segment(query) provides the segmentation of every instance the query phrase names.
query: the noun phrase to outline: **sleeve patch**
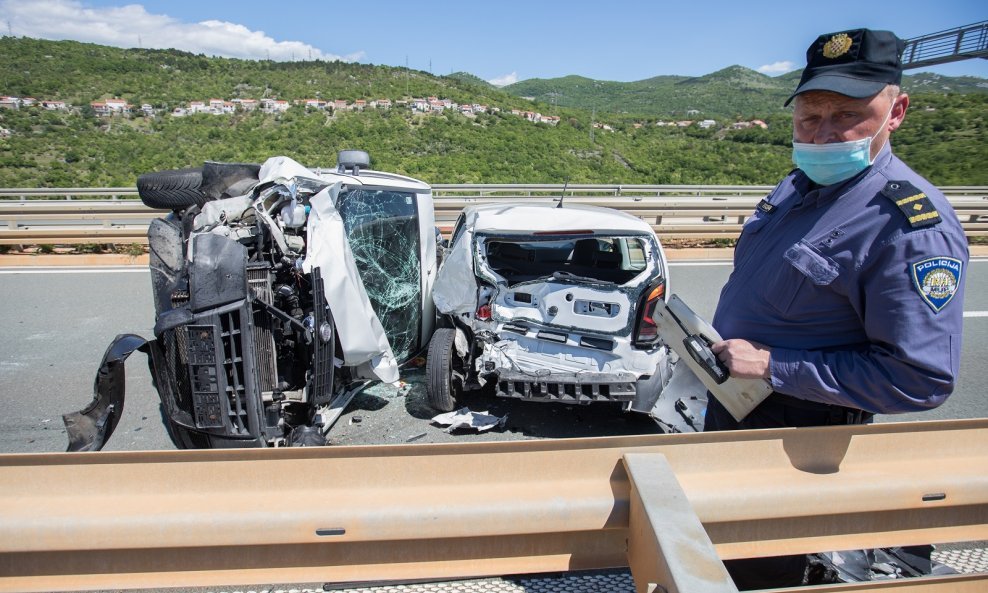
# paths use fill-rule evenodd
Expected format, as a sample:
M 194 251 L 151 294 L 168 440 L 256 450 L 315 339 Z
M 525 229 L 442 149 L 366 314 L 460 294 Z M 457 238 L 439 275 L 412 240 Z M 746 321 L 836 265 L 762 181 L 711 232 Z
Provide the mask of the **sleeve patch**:
M 943 309 L 952 299 L 958 289 L 962 276 L 963 261 L 955 258 L 943 256 L 939 256 L 913 263 L 911 267 L 915 286 L 921 298 L 937 313 Z
M 935 225 L 941 221 L 939 214 L 926 194 L 921 191 L 908 181 L 889 181 L 880 193 L 895 203 L 906 217 L 911 227 L 915 228 Z

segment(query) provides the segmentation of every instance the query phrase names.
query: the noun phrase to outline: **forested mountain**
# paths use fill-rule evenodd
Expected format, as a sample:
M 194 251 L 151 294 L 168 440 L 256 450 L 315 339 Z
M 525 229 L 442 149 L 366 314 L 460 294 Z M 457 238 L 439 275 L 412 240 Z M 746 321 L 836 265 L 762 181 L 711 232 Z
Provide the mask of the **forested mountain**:
M 334 166 L 337 149 L 358 148 L 370 151 L 373 167 L 411 175 L 432 183 L 605 183 L 640 184 L 773 184 L 790 169 L 790 117 L 780 106 L 799 73 L 773 79 L 737 66 L 702 77 L 658 77 L 637 83 L 597 83 L 581 77 L 565 77 L 567 92 L 583 98 L 618 97 L 582 108 L 566 106 L 562 95 L 532 101 L 507 93 L 463 72 L 444 77 L 399 68 L 330 62 L 277 63 L 202 57 L 178 51 L 121 49 L 78 43 L 0 38 L 0 95 L 66 100 L 82 109 L 49 112 L 38 107 L 0 110 L 0 160 L 0 187 L 132 186 L 137 176 L 147 171 L 195 166 L 205 160 L 259 162 L 272 155 L 287 155 L 309 166 Z M 944 86 L 976 90 L 985 80 L 924 77 L 922 85 L 936 92 L 914 92 L 909 117 L 894 137 L 896 152 L 933 182 L 944 185 L 988 185 L 988 92 L 945 92 Z M 501 111 L 466 115 L 451 110 L 426 114 L 403 108 L 332 112 L 294 106 L 282 113 L 241 112 L 170 117 L 170 110 L 192 100 L 277 97 L 288 101 L 317 97 L 325 99 L 396 99 L 431 95 L 464 104 L 487 104 Z M 716 119 L 709 129 L 655 125 L 678 116 L 641 115 L 637 106 L 655 105 L 658 100 L 702 111 L 688 119 Z M 90 101 L 121 97 L 136 106 L 147 102 L 159 111 L 153 115 L 98 117 L 88 106 Z M 560 117 L 558 124 L 534 123 L 512 109 Z M 768 128 L 730 129 L 737 120 L 764 119 Z
M 703 117 L 722 118 L 764 116 L 774 113 L 784 113 L 783 103 L 798 83 L 801 71 L 794 71 L 778 77 L 771 77 L 741 66 L 733 66 L 699 77 L 661 76 L 634 82 L 597 81 L 579 76 L 569 76 L 551 79 L 529 79 L 502 88 L 516 95 L 566 107 L 660 118 L 683 118 L 699 114 Z M 910 93 L 988 93 L 988 80 L 974 77 L 949 77 L 928 73 L 903 76 L 903 89 Z

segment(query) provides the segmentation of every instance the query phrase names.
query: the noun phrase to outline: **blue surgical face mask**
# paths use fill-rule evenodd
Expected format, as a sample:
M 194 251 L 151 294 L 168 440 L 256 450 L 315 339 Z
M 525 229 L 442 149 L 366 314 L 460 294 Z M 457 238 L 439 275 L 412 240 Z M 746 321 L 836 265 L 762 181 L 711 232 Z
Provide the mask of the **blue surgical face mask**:
M 875 135 L 860 139 L 836 143 L 821 144 L 793 142 L 793 162 L 800 169 L 815 183 L 825 186 L 841 182 L 850 178 L 864 170 L 874 162 L 871 156 L 871 147 Z M 875 134 L 883 130 L 890 116 L 891 108 Z

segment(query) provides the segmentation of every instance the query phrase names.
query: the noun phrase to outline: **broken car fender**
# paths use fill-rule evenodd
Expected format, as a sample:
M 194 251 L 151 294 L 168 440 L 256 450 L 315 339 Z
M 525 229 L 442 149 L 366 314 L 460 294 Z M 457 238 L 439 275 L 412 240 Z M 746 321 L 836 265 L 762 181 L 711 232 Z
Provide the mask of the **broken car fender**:
M 125 395 L 125 360 L 137 349 L 148 355 L 151 362 L 150 343 L 136 334 L 121 334 L 116 337 L 107 348 L 95 379 L 93 400 L 87 407 L 79 411 L 63 415 L 63 419 L 70 441 L 66 452 L 89 451 L 96 451 L 101 449 L 112 434 L 123 412 Z

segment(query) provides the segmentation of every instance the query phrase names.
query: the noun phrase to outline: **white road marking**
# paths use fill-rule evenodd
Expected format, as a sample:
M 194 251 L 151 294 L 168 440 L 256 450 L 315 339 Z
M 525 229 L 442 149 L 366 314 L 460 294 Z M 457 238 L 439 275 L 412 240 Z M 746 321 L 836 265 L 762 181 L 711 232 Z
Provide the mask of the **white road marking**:
M 42 267 L 31 267 L 19 268 L 14 267 L 0 268 L 0 275 L 25 274 L 91 274 L 122 273 L 149 273 L 148 266 L 127 266 L 96 268 Z

